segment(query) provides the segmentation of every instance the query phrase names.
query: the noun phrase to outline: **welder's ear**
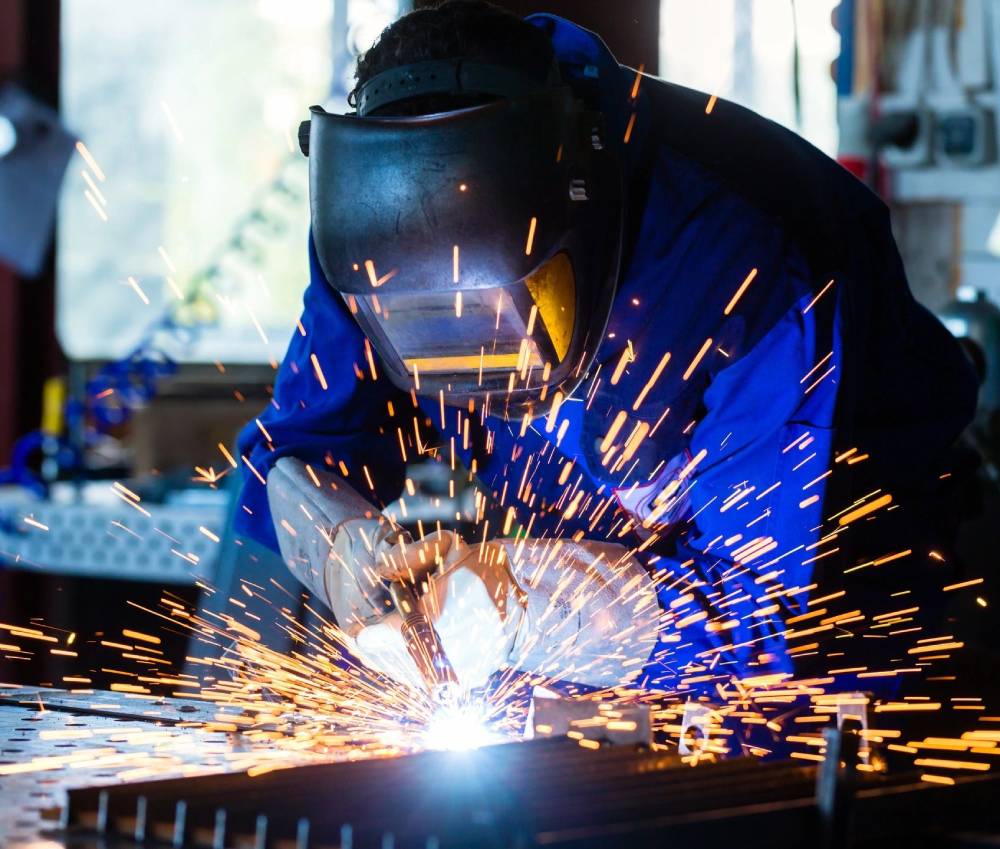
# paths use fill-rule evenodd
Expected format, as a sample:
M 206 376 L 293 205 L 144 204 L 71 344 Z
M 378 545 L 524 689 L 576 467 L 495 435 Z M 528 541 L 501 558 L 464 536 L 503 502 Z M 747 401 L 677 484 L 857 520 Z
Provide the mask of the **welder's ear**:
M 311 120 L 307 120 L 300 123 L 298 130 L 298 139 L 300 149 L 304 156 L 308 157 L 309 153 L 309 144 L 311 128 Z

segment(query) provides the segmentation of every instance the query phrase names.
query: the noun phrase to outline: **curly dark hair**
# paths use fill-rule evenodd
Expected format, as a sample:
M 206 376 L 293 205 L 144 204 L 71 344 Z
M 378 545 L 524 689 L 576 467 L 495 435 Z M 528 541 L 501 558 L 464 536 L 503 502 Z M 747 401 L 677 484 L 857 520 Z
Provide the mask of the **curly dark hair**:
M 484 0 L 445 0 L 440 4 L 408 13 L 386 28 L 372 47 L 358 59 L 355 76 L 356 84 L 348 99 L 350 104 L 355 105 L 360 87 L 379 73 L 400 66 L 423 61 L 465 58 L 514 68 L 544 83 L 550 71 L 554 54 L 551 42 L 544 32 L 515 15 Z M 425 114 L 459 108 L 491 99 L 478 95 L 427 95 L 387 106 L 379 114 Z

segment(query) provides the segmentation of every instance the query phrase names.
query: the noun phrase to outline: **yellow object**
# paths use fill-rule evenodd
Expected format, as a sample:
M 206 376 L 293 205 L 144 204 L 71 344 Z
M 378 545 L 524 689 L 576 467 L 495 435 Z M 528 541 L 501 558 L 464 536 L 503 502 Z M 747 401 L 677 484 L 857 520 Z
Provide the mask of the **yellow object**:
M 523 281 L 536 305 L 559 360 L 563 360 L 569 348 L 572 337 L 575 319 L 575 302 L 574 277 L 571 263 L 566 253 L 559 253 Z
M 405 360 L 408 370 L 412 373 L 415 365 L 420 373 L 445 372 L 475 371 L 482 365 L 483 370 L 498 369 L 517 369 L 519 357 L 518 352 L 508 354 L 462 355 L 420 358 L 413 358 Z M 536 352 L 532 356 L 532 365 L 541 365 Z
M 66 397 L 66 380 L 62 377 L 50 377 L 43 383 L 42 401 L 41 429 L 46 436 L 58 437 L 62 433 L 64 425 L 64 413 Z

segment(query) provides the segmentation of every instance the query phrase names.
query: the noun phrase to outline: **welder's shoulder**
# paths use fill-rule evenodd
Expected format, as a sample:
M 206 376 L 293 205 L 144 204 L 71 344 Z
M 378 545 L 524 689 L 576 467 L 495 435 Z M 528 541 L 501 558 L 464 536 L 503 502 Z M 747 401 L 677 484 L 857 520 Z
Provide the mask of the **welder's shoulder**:
M 656 144 L 688 160 L 765 217 L 776 220 L 816 266 L 839 266 L 841 258 L 835 254 L 857 229 L 886 219 L 886 208 L 880 199 L 844 168 L 800 136 L 778 124 L 732 102 L 719 99 L 710 104 L 710 95 L 663 81 L 652 81 L 644 90 L 650 101 L 650 112 Z

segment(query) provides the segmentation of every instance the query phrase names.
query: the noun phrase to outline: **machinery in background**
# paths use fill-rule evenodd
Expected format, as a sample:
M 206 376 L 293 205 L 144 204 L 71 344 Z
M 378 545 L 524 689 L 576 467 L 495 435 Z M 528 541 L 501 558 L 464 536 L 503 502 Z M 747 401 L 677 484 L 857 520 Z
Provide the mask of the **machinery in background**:
M 990 478 L 996 483 L 1000 483 L 1000 307 L 991 301 L 984 291 L 962 285 L 958 290 L 955 299 L 937 312 L 942 322 L 959 341 L 972 362 L 980 378 L 980 390 L 976 416 L 967 433 L 983 458 Z
M 23 492 L 0 494 L 0 564 L 52 574 L 170 584 L 190 584 L 213 580 L 219 537 L 227 516 L 228 502 L 225 492 L 183 493 L 160 504 L 145 505 L 129 495 L 126 487 L 115 488 L 110 483 L 91 483 L 79 491 L 67 484 L 54 487 L 51 498 L 37 499 Z
M 990 0 L 882 0 L 875 2 L 843 0 L 836 11 L 842 46 L 836 69 L 838 88 L 839 160 L 881 194 L 892 207 L 896 235 L 914 294 L 935 312 L 951 301 L 959 284 L 983 291 L 994 303 L 1000 301 L 1000 164 L 997 141 L 1000 136 L 1000 6 Z
M 981 385 L 977 415 L 963 437 L 983 458 L 979 472 L 949 504 L 960 524 L 958 553 L 969 574 L 998 580 L 995 552 L 1000 539 L 996 518 L 1000 503 L 1000 179 L 1000 3 L 985 0 L 844 0 L 836 8 L 836 22 L 841 35 L 841 52 L 836 64 L 840 139 L 837 159 L 882 196 L 891 209 L 894 233 L 914 296 L 937 316 L 960 341 L 980 375 Z M 996 644 L 991 610 L 954 611 L 953 616 L 978 623 L 980 648 L 992 653 Z
M 9 83 L 0 87 L 0 261 L 7 263 L 19 273 L 33 278 L 41 272 L 50 245 L 57 201 L 65 170 L 72 153 L 75 139 L 62 125 L 56 112 L 17 86 Z

